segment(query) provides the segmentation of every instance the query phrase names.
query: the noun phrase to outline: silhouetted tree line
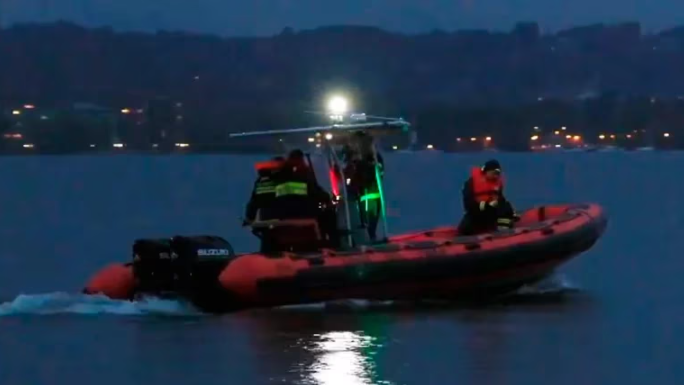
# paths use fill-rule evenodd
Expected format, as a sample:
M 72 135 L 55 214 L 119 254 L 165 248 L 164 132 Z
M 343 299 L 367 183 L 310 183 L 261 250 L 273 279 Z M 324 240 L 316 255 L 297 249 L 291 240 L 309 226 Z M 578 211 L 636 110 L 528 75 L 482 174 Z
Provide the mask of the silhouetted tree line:
M 55 119 L 32 122 L 33 140 L 65 148 L 115 140 L 138 142 L 142 149 L 151 142 L 181 140 L 210 146 L 228 142 L 228 132 L 287 127 L 313 123 L 301 112 L 322 107 L 322 100 L 331 92 L 343 90 L 361 110 L 372 114 L 399 115 L 415 124 L 422 145 L 435 142 L 450 150 L 466 149 L 455 138 L 490 135 L 499 148 L 526 149 L 535 126 L 547 131 L 563 125 L 591 140 L 608 131 L 632 145 L 646 144 L 678 146 L 684 120 L 684 26 L 650 35 L 643 34 L 638 23 L 578 27 L 552 34 L 543 34 L 536 23 L 521 23 L 509 34 L 477 30 L 408 35 L 391 33 L 372 27 L 335 26 L 302 31 L 289 28 L 270 38 L 222 38 L 215 36 L 162 31 L 155 34 L 114 32 L 111 28 L 88 29 L 62 22 L 53 24 L 23 24 L 0 30 L 0 104 L 8 111 L 25 102 L 62 111 Z M 123 108 L 143 109 L 159 98 L 183 104 L 183 115 L 127 121 L 90 122 L 67 110 L 74 102 L 87 102 L 113 108 L 117 112 Z M 0 119 L 0 131 L 16 130 L 11 115 Z M 662 144 L 664 132 L 673 134 Z

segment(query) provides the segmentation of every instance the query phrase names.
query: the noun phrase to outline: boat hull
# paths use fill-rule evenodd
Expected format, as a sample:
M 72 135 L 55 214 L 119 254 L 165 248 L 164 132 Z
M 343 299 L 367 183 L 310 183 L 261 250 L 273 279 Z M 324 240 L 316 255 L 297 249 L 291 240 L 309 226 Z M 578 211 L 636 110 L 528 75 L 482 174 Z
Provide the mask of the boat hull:
M 385 244 L 346 251 L 325 250 L 309 254 L 282 254 L 276 257 L 257 254 L 243 254 L 202 269 L 201 281 L 196 281 L 176 294 L 190 300 L 205 311 L 222 312 L 251 308 L 310 303 L 343 299 L 404 300 L 440 299 L 478 301 L 507 293 L 545 278 L 566 261 L 590 249 L 605 231 L 607 219 L 599 205 L 585 205 L 565 205 L 541 207 L 526 211 L 515 229 L 476 236 L 458 236 L 456 228 L 448 227 L 393 237 Z M 85 290 L 88 294 L 102 293 L 117 298 L 131 298 L 137 294 L 132 265 L 120 266 L 110 280 L 102 278 L 104 273 L 95 276 Z M 202 260 L 195 263 L 201 267 Z

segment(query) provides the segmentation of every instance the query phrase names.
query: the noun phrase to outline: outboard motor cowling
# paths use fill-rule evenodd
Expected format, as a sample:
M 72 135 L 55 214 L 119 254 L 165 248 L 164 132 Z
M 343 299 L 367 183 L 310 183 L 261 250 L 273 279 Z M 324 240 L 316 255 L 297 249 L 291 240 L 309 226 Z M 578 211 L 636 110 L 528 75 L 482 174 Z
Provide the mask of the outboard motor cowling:
M 229 259 L 235 256 L 234 250 L 231 244 L 223 238 L 216 236 L 175 236 L 171 238 L 171 246 L 174 251 L 185 258 L 196 260 L 211 259 Z
M 137 283 L 137 291 L 159 294 L 188 292 L 213 281 L 235 255 L 232 245 L 223 238 L 215 236 L 175 236 L 169 239 L 140 239 L 135 241 L 133 247 L 133 273 Z
M 178 265 L 182 265 L 178 255 L 172 250 L 170 239 L 137 239 L 133 245 L 133 273 L 137 283 L 138 290 L 156 292 L 172 291 L 176 289 L 176 284 L 179 279 L 178 274 L 183 269 Z

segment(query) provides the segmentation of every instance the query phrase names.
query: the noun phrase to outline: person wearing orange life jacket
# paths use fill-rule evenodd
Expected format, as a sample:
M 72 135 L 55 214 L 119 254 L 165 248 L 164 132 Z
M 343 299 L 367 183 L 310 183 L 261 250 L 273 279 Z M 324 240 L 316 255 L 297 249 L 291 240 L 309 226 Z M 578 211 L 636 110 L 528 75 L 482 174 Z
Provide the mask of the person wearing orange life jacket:
M 472 235 L 495 231 L 499 229 L 511 229 L 517 217 L 513 208 L 503 194 L 504 184 L 500 163 L 496 160 L 489 160 L 481 167 L 474 167 L 471 171 L 471 176 L 465 183 L 463 187 L 463 203 L 465 214 L 459 225 L 459 234 L 466 235 Z

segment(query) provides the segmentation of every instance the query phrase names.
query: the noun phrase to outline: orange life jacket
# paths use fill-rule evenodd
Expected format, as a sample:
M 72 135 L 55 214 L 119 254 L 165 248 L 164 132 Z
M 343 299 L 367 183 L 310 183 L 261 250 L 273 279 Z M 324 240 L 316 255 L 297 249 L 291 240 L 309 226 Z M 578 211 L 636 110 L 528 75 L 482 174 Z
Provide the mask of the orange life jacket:
M 477 202 L 490 202 L 494 200 L 498 200 L 501 196 L 501 191 L 503 187 L 503 176 L 501 176 L 496 180 L 491 181 L 486 178 L 481 168 L 475 167 L 471 170 L 471 174 L 473 185 L 473 193 Z

